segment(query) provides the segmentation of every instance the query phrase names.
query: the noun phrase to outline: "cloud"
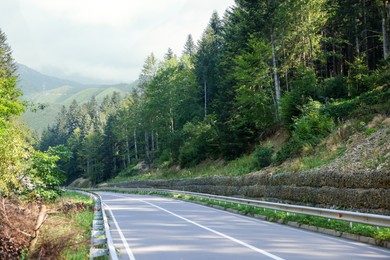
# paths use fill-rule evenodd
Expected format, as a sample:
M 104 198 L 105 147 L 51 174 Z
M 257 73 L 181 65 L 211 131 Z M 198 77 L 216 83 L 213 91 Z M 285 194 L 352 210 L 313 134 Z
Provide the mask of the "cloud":
M 135 1 L 131 0 L 25 0 L 1 0 L 0 5 L 0 20 L 1 28 L 7 35 L 17 61 L 33 68 L 52 75 L 66 77 L 73 80 L 106 82 L 129 82 L 136 79 L 140 72 L 146 56 L 153 52 L 161 59 L 169 46 L 176 53 L 180 55 L 188 34 L 192 34 L 195 40 L 199 39 L 207 24 L 213 10 L 218 10 L 221 16 L 226 8 L 233 5 L 234 0 L 221 0 L 217 1 L 201 0 L 166 0 L 162 1 L 150 0 Z

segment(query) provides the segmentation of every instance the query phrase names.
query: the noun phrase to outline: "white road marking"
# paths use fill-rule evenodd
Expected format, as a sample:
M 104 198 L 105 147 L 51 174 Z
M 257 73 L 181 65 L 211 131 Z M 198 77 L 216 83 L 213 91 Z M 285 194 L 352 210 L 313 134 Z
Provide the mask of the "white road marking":
M 246 243 L 240 240 L 234 238 L 225 234 L 212 229 L 200 224 L 181 216 L 174 213 L 170 211 L 158 206 L 154 204 L 140 199 L 131 198 L 129 199 L 137 200 L 159 209 L 174 216 L 183 220 L 199 227 L 206 230 L 225 238 L 226 238 L 234 242 L 253 250 L 264 255 L 276 260 L 284 260 L 284 259 L 267 252 L 266 251 L 253 246 Z M 129 198 L 129 197 L 117 195 L 113 195 L 115 196 Z
M 294 230 L 292 231 L 298 232 L 305 233 L 305 235 L 309 235 L 313 237 L 318 237 L 319 234 L 323 239 L 327 240 L 336 241 L 339 243 L 344 243 L 349 245 L 350 246 L 357 246 L 369 248 L 370 250 L 377 251 L 383 253 L 389 253 L 389 250 L 383 249 L 371 244 L 365 243 L 358 241 L 350 240 L 346 238 L 340 237 L 334 237 L 330 235 L 318 232 L 308 230 L 295 227 L 287 225 L 288 224 L 281 224 L 273 222 L 265 221 L 267 220 L 256 219 L 252 217 L 244 216 L 241 215 L 236 213 L 232 213 L 227 211 L 214 208 L 211 209 L 213 209 L 221 211 L 234 216 L 238 216 L 244 219 L 252 220 L 255 224 L 259 222 L 263 224 L 267 224 L 277 226 L 282 226 L 287 229 Z M 208 208 L 206 207 L 211 208 L 209 207 L 204 205 L 198 204 L 199 205 Z
M 290 226 L 286 225 L 283 225 L 284 228 L 303 233 L 313 236 L 321 235 L 324 239 L 338 242 L 347 244 L 350 246 L 363 246 L 371 250 L 388 254 L 389 252 L 388 250 L 379 248 L 375 246 L 356 241 L 350 241 L 346 239 L 338 237 L 332 237 L 328 235 L 314 232 L 313 231 L 305 230 Z M 224 234 L 201 225 L 171 212 L 151 203 L 137 199 L 133 197 L 129 197 L 127 196 L 110 194 L 111 196 L 115 196 L 123 198 L 128 198 L 141 201 L 150 205 L 182 219 L 200 227 L 222 236 L 227 238 L 231 240 L 230 238 L 235 239 L 231 241 L 234 241 L 240 244 L 242 244 L 236 241 L 239 241 L 246 244 L 252 249 L 256 251 L 257 248 L 247 244 L 246 243 L 228 236 Z M 206 208 L 211 209 L 248 220 L 258 223 L 259 222 L 263 224 L 267 224 L 277 226 L 281 226 L 281 224 L 266 221 L 259 219 L 255 219 L 251 217 L 239 215 L 240 214 L 233 213 L 204 205 L 196 203 L 193 203 L 199 206 Z M 169 197 L 164 199 L 175 201 L 178 201 Z M 194 202 L 187 201 L 185 202 L 192 203 Z M 277 259 L 283 259 L 281 258 L 274 258 Z M 262 250 L 263 251 L 267 253 L 266 251 Z
M 349 240 L 346 238 L 338 237 L 334 237 L 330 235 L 308 230 L 295 227 L 284 224 L 277 223 L 255 218 L 256 217 L 245 216 L 237 213 L 233 213 L 228 211 L 201 204 L 195 202 L 180 200 L 184 202 L 192 203 L 201 207 L 221 212 L 246 220 L 250 221 L 256 224 L 260 223 L 262 224 L 278 226 L 283 226 L 284 228 L 303 233 L 315 237 L 321 235 L 323 239 L 331 240 L 332 241 L 336 241 L 340 243 L 345 243 L 354 246 L 361 246 L 366 247 L 372 250 L 388 254 L 390 250 L 382 249 L 377 246 L 365 243 L 359 241 Z M 174 200 L 176 199 L 171 199 Z
M 124 245 L 127 253 L 130 259 L 131 260 L 136 260 L 131 249 L 130 248 L 121 230 L 111 209 L 107 204 L 103 203 L 104 207 L 106 207 L 109 211 L 112 219 L 121 238 L 122 242 Z

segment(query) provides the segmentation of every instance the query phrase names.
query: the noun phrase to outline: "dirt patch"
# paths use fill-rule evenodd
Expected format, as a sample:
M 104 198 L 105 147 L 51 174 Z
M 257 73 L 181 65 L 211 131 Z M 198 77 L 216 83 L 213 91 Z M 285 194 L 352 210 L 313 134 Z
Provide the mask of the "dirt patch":
M 336 159 L 331 163 L 317 169 L 323 171 L 339 171 L 343 173 L 350 173 L 361 170 L 385 170 L 390 171 L 390 125 L 383 123 L 390 119 L 377 116 L 373 120 L 368 126 L 365 132 L 352 135 L 349 139 L 346 146 L 346 150 L 343 155 Z

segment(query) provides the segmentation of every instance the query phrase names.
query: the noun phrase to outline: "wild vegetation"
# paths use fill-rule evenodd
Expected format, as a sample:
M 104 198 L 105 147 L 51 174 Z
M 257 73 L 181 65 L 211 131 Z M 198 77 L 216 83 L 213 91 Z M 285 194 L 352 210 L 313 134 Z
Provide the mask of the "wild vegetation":
M 117 94 L 107 99 L 99 106 L 94 99 L 82 106 L 75 102 L 62 110 L 55 123 L 44 132 L 40 145 L 41 150 L 61 144 L 69 148 L 73 155 L 72 159 L 64 165 L 70 181 L 81 176 L 86 177 L 97 183 L 119 176 L 131 176 L 140 173 L 134 166 L 140 162 L 144 169 L 161 169 L 168 174 L 173 169 L 179 167 L 183 170 L 174 175 L 186 174 L 186 169 L 211 160 L 230 161 L 254 151 L 255 164 L 242 171 L 244 173 L 270 165 L 278 165 L 291 158 L 308 155 L 317 148 L 323 139 L 348 120 L 367 123 L 377 114 L 389 115 L 389 65 L 388 61 L 389 21 L 388 13 L 389 1 L 312 0 L 286 1 L 249 1 L 237 0 L 235 6 L 230 7 L 222 17 L 214 12 L 200 40 L 195 43 L 190 34 L 180 57 L 170 49 L 160 61 L 152 53 L 147 57 L 138 81 L 138 86 L 130 96 L 120 98 Z M 273 147 L 263 142 L 268 137 L 280 131 L 285 128 L 290 139 L 280 147 Z
M 67 197 L 66 206 L 63 202 L 53 203 L 63 193 L 57 188 L 65 182 L 66 175 L 60 168 L 60 164 L 65 163 L 71 158 L 71 154 L 66 146 L 60 145 L 51 147 L 46 151 L 39 151 L 33 148 L 35 144 L 29 132 L 19 121 L 19 117 L 28 104 L 20 100 L 22 92 L 16 88 L 17 76 L 15 63 L 12 57 L 11 49 L 7 43 L 5 34 L 0 30 L 0 259 L 41 259 L 49 257 L 53 259 L 72 257 L 73 252 L 66 251 L 76 251 L 84 247 L 84 251 L 75 259 L 84 258 L 88 253 L 89 238 L 93 216 L 92 207 L 92 201 L 79 203 L 74 197 Z M 69 215 L 69 206 L 73 211 Z M 74 208 L 75 204 L 82 207 Z M 77 244 L 77 250 L 74 249 Z

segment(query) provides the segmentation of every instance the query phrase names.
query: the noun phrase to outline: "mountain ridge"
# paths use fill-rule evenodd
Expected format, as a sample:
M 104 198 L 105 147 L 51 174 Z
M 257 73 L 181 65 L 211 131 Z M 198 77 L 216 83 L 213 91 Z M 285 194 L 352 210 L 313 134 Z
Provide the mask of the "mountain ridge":
M 37 71 L 22 64 L 17 64 L 17 69 L 19 76 L 17 87 L 23 91 L 23 99 L 29 102 L 45 104 L 46 108 L 44 111 L 39 110 L 35 112 L 27 111 L 23 114 L 23 118 L 30 129 L 39 133 L 54 121 L 62 106 L 69 106 L 74 99 L 80 104 L 86 103 L 94 96 L 99 104 L 105 98 L 103 97 L 112 95 L 115 91 L 124 96 L 130 93 L 137 85 L 137 80 L 129 84 L 125 83 L 109 84 L 85 84 L 70 80 L 49 76 Z

